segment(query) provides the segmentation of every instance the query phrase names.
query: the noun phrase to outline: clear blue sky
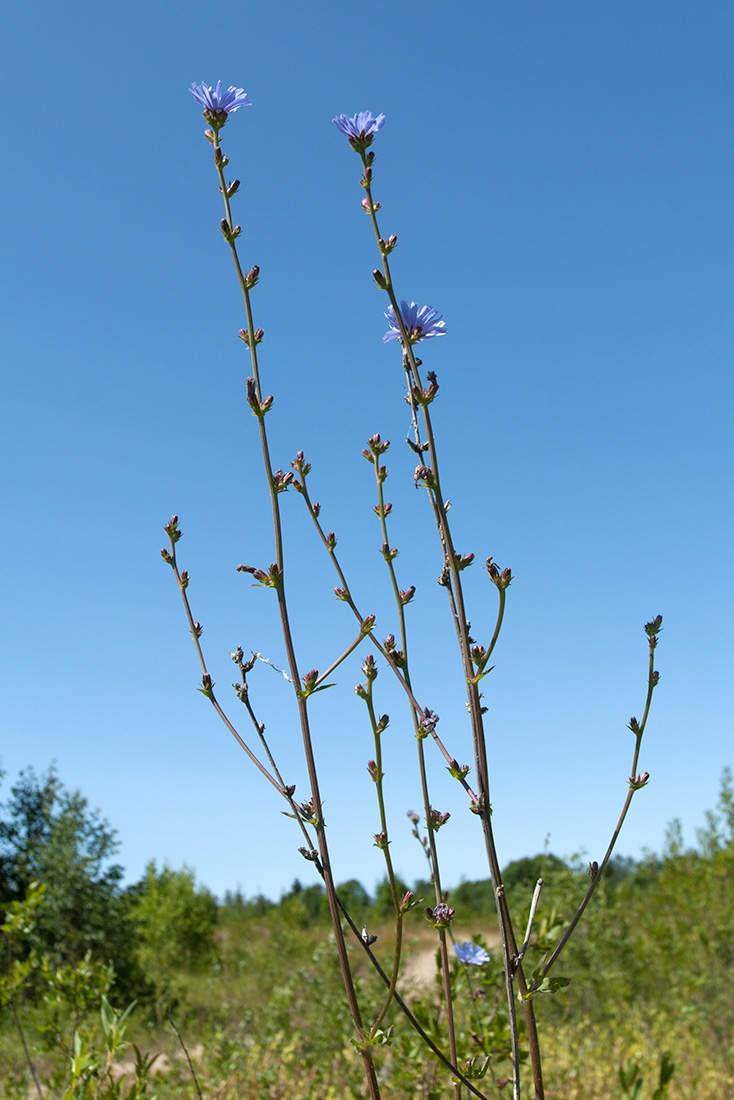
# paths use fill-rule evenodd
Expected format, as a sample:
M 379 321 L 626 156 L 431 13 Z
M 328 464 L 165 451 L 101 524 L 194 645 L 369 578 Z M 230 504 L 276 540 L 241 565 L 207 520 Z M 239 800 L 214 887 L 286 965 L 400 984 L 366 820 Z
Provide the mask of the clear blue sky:
M 411 612 L 418 695 L 442 716 L 440 730 L 459 760 L 470 760 L 469 735 L 443 594 L 434 583 L 441 563 L 424 496 L 414 490 L 398 347 L 382 345 L 384 298 L 370 280 L 378 259 L 360 203 L 359 161 L 330 119 L 367 108 L 388 118 L 373 148 L 383 230 L 400 238 L 392 263 L 399 296 L 436 306 L 450 333 L 423 346 L 442 387 L 434 412 L 459 547 L 513 568 L 505 631 L 486 690 L 495 819 L 502 862 L 543 849 L 600 858 L 624 796 L 632 745 L 626 722 L 642 708 L 647 667 L 643 623 L 660 611 L 666 618 L 657 663 L 662 676 L 641 762 L 653 780 L 635 800 L 620 852 L 659 848 L 669 819 L 680 816 L 689 842 L 716 799 L 721 768 L 734 762 L 732 731 L 732 135 L 734 18 L 730 3 L 436 3 L 253 2 L 216 10 L 185 0 L 115 5 L 41 0 L 5 13 L 6 161 L 3 176 L 3 649 L 2 758 L 5 794 L 20 768 L 56 762 L 63 782 L 82 790 L 120 832 L 122 861 L 132 881 L 150 858 L 190 864 L 212 889 L 276 895 L 297 876 L 311 882 L 294 827 L 197 691 L 198 668 L 170 571 L 159 561 L 163 522 L 176 510 L 186 536 L 180 546 L 213 675 L 233 716 L 244 709 L 228 693 L 236 644 L 283 662 L 272 598 L 233 568 L 272 561 L 267 500 L 253 421 L 243 399 L 247 362 L 236 332 L 244 322 L 227 250 L 218 231 L 220 200 L 200 110 L 186 89 L 193 80 L 244 86 L 254 104 L 231 117 L 222 138 L 242 190 L 235 201 L 245 264 L 263 269 L 254 300 L 266 389 L 277 395 L 269 421 L 275 463 L 286 468 L 300 446 L 314 464 L 313 484 L 363 608 L 377 613 L 383 635 L 395 626 L 381 560 L 370 469 L 359 453 L 373 431 L 391 439 L 389 491 L 401 584 L 419 586 Z M 365 762 L 373 755 L 351 665 L 312 705 L 336 875 L 373 884 L 383 871 L 371 838 L 379 824 Z M 300 667 L 327 667 L 354 629 L 296 495 L 284 499 Z M 408 714 L 383 675 L 378 706 L 393 717 L 384 748 L 395 860 L 409 881 L 425 870 L 404 813 L 420 806 Z M 441 838 L 446 882 L 487 875 L 476 820 L 433 752 L 434 805 L 453 814 Z M 285 772 L 308 794 L 292 706 L 277 675 L 261 665 L 252 694 Z M 477 565 L 466 576 L 474 633 L 485 641 L 493 623 L 495 591 Z

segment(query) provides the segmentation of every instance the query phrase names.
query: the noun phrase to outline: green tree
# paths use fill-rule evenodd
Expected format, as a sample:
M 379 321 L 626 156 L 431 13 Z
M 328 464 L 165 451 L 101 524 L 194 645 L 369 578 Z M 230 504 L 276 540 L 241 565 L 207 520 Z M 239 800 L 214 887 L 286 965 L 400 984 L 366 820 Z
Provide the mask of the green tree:
M 370 895 L 360 881 L 356 879 L 351 879 L 337 885 L 337 894 L 350 915 L 355 922 L 359 922 L 369 909 L 371 905 Z
M 116 971 L 128 985 L 132 981 L 130 944 L 131 930 L 126 918 L 126 905 L 120 885 L 124 869 L 113 861 L 118 845 L 115 832 L 78 791 L 66 791 L 52 766 L 42 778 L 31 769 L 21 773 L 0 813 L 0 907 L 25 899 L 33 881 L 45 885 L 44 902 L 37 915 L 30 945 L 56 965 L 77 965 L 87 956 L 105 963 L 113 962 Z
M 148 865 L 132 906 L 131 915 L 137 930 L 137 959 L 153 987 L 157 1020 L 162 1023 L 165 1001 L 181 993 L 183 976 L 201 969 L 213 956 L 215 947 L 214 932 L 217 921 L 217 905 L 213 896 L 205 887 L 196 885 L 194 872 L 186 867 L 175 871 L 165 864 L 159 872 L 153 860 Z

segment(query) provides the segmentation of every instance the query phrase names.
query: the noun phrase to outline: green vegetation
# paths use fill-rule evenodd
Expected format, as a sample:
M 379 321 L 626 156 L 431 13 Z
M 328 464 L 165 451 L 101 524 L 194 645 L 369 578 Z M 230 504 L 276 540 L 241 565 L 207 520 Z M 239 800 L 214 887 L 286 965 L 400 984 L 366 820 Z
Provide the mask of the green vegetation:
M 355 1052 L 322 887 L 295 882 L 278 903 L 229 893 L 220 905 L 195 879 L 193 872 L 149 865 L 141 882 L 123 889 L 114 834 L 79 794 L 66 792 L 53 772 L 40 778 L 29 772 L 13 788 L 0 816 L 0 905 L 3 921 L 0 975 L 0 1097 L 58 1097 L 64 1100 L 172 1100 L 200 1092 L 203 1098 L 336 1100 L 363 1094 L 363 1072 Z M 549 1100 L 717 1100 L 734 1096 L 734 903 L 734 793 L 725 775 L 717 813 L 710 813 L 694 848 L 685 849 L 677 823 L 672 824 L 662 855 L 614 863 L 564 955 L 563 970 L 572 983 L 539 1005 Z M 500 990 L 501 975 L 489 883 L 481 881 L 457 885 L 448 899 L 456 911 L 452 936 L 485 945 L 493 956 L 488 964 L 451 963 L 457 1008 L 457 1040 L 462 1059 L 487 1072 L 476 1084 L 488 1096 L 508 1096 L 509 1030 Z M 589 882 L 584 869 L 548 854 L 514 862 L 506 868 L 506 887 L 521 906 L 541 873 L 545 883 L 529 955 L 531 970 L 557 941 Z M 375 1052 L 386 1095 L 427 1100 L 453 1096 L 449 1076 L 395 1005 L 386 1024 L 395 1029 Z M 406 919 L 405 997 L 426 1034 L 441 1035 L 435 937 L 417 904 Z M 385 884 L 371 897 L 356 879 L 338 888 L 359 927 L 367 922 L 379 958 L 389 960 L 392 946 Z M 383 990 L 359 944 L 349 935 L 361 998 L 376 1012 Z M 188 1050 L 198 1080 L 195 1086 L 182 1042 Z

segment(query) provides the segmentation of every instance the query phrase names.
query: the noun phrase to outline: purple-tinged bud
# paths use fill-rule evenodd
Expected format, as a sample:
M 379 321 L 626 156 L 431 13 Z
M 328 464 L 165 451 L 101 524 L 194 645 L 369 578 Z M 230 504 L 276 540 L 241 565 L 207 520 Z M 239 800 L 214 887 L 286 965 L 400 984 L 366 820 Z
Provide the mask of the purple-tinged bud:
M 640 728 L 636 717 L 632 717 L 629 722 L 628 727 L 635 735 L 639 735 L 640 731 Z
M 362 200 L 361 204 L 363 208 L 368 214 L 379 211 L 381 204 L 378 202 L 374 202 L 370 204 L 370 199 L 366 198 Z
M 256 285 L 259 280 L 260 268 L 256 264 L 247 274 L 245 277 L 245 284 L 247 289 L 251 289 Z
M 362 699 L 366 700 L 368 697 L 367 691 L 363 684 L 357 684 L 354 689 L 356 694 Z
M 367 764 L 367 769 L 373 781 L 377 782 L 378 776 L 378 771 L 376 763 L 374 760 L 369 760 Z
M 588 869 L 587 873 L 592 880 L 596 878 L 598 874 L 599 870 L 599 865 L 597 861 L 589 862 Z
M 377 723 L 376 728 L 376 733 L 379 735 L 385 731 L 389 724 L 389 716 L 385 714 L 380 717 Z
M 374 433 L 373 436 L 368 439 L 368 446 L 371 452 L 377 456 L 381 455 L 389 449 L 390 445 L 390 441 L 388 440 L 382 441 L 380 433 Z
M 215 140 L 215 135 L 211 129 L 207 129 L 204 131 L 204 135 L 209 142 L 214 146 Z
M 397 243 L 397 237 L 395 234 L 391 234 L 387 242 L 391 249 L 394 248 Z
M 257 394 L 257 384 L 254 377 L 248 377 L 246 380 L 246 399 L 256 415 L 259 413 L 260 405 Z M 242 335 L 243 330 L 241 330 L 240 335 Z M 246 333 L 244 338 L 242 337 L 244 340 L 247 335 Z
M 414 895 L 413 891 L 408 890 L 403 896 L 400 902 L 399 909 L 400 913 L 406 912 L 410 909 L 413 903 Z
M 304 451 L 299 450 L 295 458 L 291 463 L 292 468 L 298 472 L 305 479 L 311 471 L 311 464 L 305 461 Z
M 296 784 L 292 784 L 284 787 L 283 792 L 287 798 L 291 798 L 294 793 L 296 788 Z
M 339 587 L 335 587 L 334 592 L 337 598 L 342 601 L 347 600 L 347 593 L 345 589 Z
M 227 187 L 227 197 L 231 198 L 240 188 L 240 181 L 236 179 Z
M 638 790 L 647 785 L 650 777 L 649 772 L 645 772 L 635 777 L 631 775 L 629 782 L 632 791 Z
M 389 654 L 395 647 L 395 636 L 392 632 L 384 639 L 383 646 Z
M 361 630 L 364 635 L 369 634 L 372 630 L 374 626 L 375 622 L 375 615 L 370 613 L 361 623 Z
M 458 761 L 454 757 L 447 769 L 452 777 L 460 780 L 464 780 L 469 771 L 469 765 L 459 765 Z
M 181 538 L 182 533 L 178 528 L 178 516 L 174 514 L 171 517 L 168 524 L 164 525 L 164 529 L 173 543 L 176 543 Z
M 419 816 L 416 812 L 411 810 L 407 812 L 406 816 L 409 818 L 414 825 L 417 825 L 419 821 Z
M 382 289 L 386 289 L 387 285 L 386 279 L 384 275 L 379 269 L 374 269 L 372 275 L 373 273 L 373 278 L 378 288 Z
M 382 831 L 374 836 L 375 846 L 383 850 L 387 849 L 389 841 L 388 841 L 386 832 Z
M 318 678 L 318 669 L 312 669 L 302 677 L 304 688 L 308 690 L 313 688 Z
M 194 635 L 197 639 L 201 637 L 203 633 L 203 628 L 199 622 L 193 622 L 193 631 Z
M 401 590 L 399 593 L 399 597 L 402 604 L 405 605 L 409 603 L 413 598 L 415 594 L 416 590 L 415 586 L 411 586 L 406 590 Z
M 169 551 L 165 548 L 161 548 L 161 556 L 165 563 L 173 564 L 173 559 Z
M 292 483 L 294 475 L 292 471 L 284 473 L 280 468 L 273 473 L 273 486 L 276 492 L 279 493 L 287 491 L 288 485 Z
M 662 615 L 658 615 L 652 621 L 645 624 L 645 630 L 649 637 L 651 638 L 655 636 L 661 631 L 663 618 Z
M 188 586 L 189 580 L 189 574 L 187 570 L 182 571 L 180 576 L 181 586 L 182 590 L 186 590 Z
M 220 221 L 220 231 L 224 234 L 225 238 L 229 236 L 231 232 L 229 222 L 223 217 Z
M 388 475 L 387 469 L 385 465 L 379 465 L 377 473 L 377 478 L 379 483 L 384 483 Z
M 363 456 L 371 463 L 374 464 L 375 459 L 373 454 L 367 448 L 363 448 L 362 451 Z
M 312 507 L 312 511 L 314 515 L 317 519 L 320 513 L 321 507 L 319 502 L 313 502 Z
M 307 801 L 305 801 L 298 807 L 305 820 L 316 823 L 316 809 L 313 796 Z
M 368 681 L 371 682 L 376 678 L 378 671 L 373 654 L 367 654 L 362 666 L 362 670 Z
M 327 534 L 326 541 L 327 548 L 330 552 L 335 549 L 337 542 L 336 537 L 333 531 Z
M 455 558 L 455 563 L 458 571 L 462 571 L 466 568 L 471 565 L 475 556 L 473 552 L 462 556 L 458 554 Z
M 419 465 L 416 469 L 414 475 L 415 483 L 422 482 L 429 487 L 435 487 L 435 479 L 431 468 L 425 465 Z
M 383 543 L 381 550 L 383 558 L 387 561 L 391 561 L 395 559 L 398 555 L 399 551 L 395 548 L 390 548 L 388 543 Z
M 202 686 L 199 690 L 208 698 L 213 698 L 213 689 L 214 685 L 210 674 L 204 673 L 202 677 Z
M 653 671 L 651 679 L 652 686 L 655 687 L 659 683 L 660 675 L 658 671 Z
M 447 822 L 450 817 L 450 812 L 441 813 L 429 806 L 429 822 L 435 832 L 436 831 Z
M 507 588 L 513 579 L 510 568 L 504 569 L 501 573 L 490 556 L 486 561 L 486 567 L 489 573 L 491 579 L 498 589 L 503 590 Z

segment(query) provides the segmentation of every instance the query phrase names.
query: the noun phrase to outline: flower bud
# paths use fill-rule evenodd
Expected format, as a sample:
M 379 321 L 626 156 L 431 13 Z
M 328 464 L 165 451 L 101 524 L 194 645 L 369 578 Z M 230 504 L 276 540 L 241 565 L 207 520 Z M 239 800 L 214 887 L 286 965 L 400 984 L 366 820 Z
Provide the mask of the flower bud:
M 372 275 L 373 273 L 373 278 L 378 288 L 382 289 L 386 289 L 387 285 L 386 279 L 384 275 L 379 269 L 374 269 Z
M 408 890 L 403 896 L 400 902 L 399 909 L 401 913 L 408 911 L 413 903 L 414 895 L 413 891 Z

